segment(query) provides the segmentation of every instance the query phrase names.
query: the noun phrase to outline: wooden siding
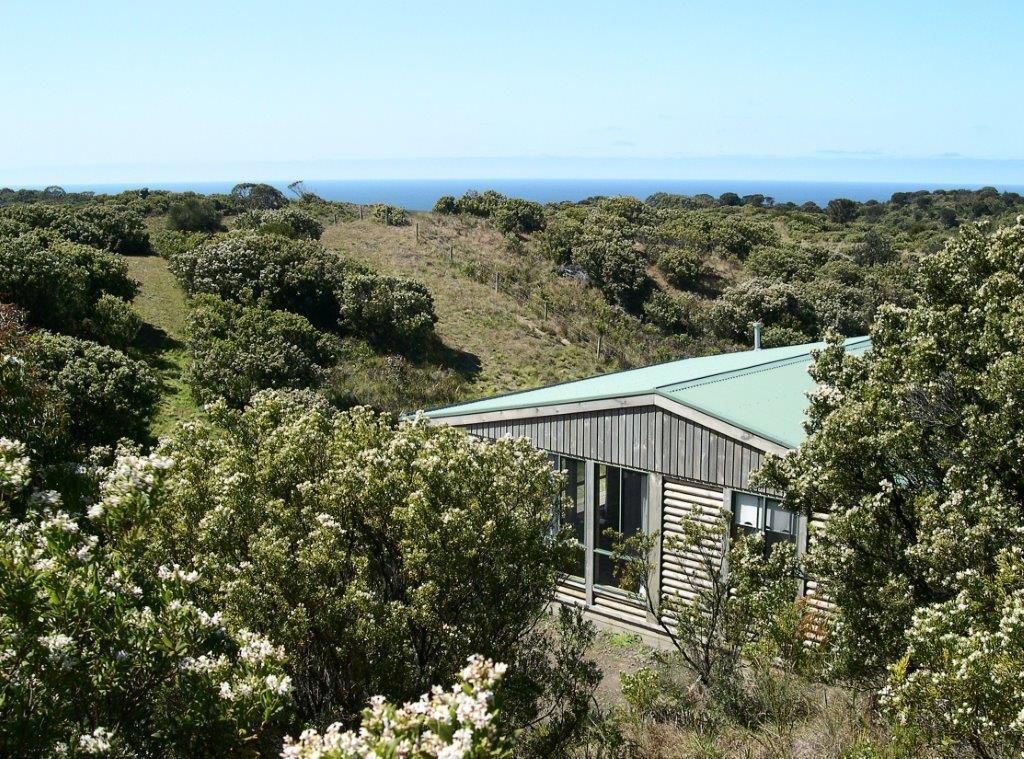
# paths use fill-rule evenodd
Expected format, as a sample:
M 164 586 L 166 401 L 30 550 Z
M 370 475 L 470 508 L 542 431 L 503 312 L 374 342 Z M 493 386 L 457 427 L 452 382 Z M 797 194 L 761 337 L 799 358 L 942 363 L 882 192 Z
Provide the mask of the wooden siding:
M 721 539 L 707 542 L 699 552 L 695 547 L 688 550 L 673 549 L 666 539 L 674 535 L 681 535 L 683 520 L 697 520 L 713 526 L 723 511 L 723 491 L 694 483 L 671 481 L 666 479 L 663 488 L 663 539 L 661 555 L 661 594 L 673 594 L 688 600 L 693 598 L 698 586 L 710 587 L 712 580 L 706 569 L 708 556 L 715 567 L 721 561 L 723 546 Z
M 526 437 L 538 448 L 575 457 L 712 484 L 722 487 L 749 489 L 749 475 L 761 465 L 764 455 L 760 450 L 652 406 L 636 407 L 516 420 L 492 421 L 466 424 L 464 429 L 482 438 L 497 439 L 505 436 Z

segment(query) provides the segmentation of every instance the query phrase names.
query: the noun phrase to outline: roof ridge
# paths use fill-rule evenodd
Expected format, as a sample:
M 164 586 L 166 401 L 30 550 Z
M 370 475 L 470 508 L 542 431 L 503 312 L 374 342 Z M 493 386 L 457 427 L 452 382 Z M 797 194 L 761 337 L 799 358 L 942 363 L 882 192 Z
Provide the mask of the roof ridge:
M 788 357 L 775 359 L 758 364 L 722 371 L 714 374 L 659 386 L 655 389 L 662 391 L 669 392 L 726 381 L 737 376 L 761 373 L 780 367 L 800 362 L 806 358 L 810 357 L 813 351 L 823 349 L 828 343 L 820 342 L 807 344 L 807 351 Z M 870 336 L 864 336 L 857 338 L 846 338 L 843 342 L 843 349 L 847 350 L 864 342 L 870 342 Z

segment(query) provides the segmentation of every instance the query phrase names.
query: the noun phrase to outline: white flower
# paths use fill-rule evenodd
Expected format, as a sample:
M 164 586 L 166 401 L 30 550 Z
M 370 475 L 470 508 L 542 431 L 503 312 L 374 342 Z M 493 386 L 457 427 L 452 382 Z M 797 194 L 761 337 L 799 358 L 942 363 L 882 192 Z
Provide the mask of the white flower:
M 79 737 L 79 748 L 83 753 L 90 754 L 100 754 L 107 753 L 111 747 L 111 742 L 112 732 L 102 727 L 98 727 L 90 734 L 85 734 Z

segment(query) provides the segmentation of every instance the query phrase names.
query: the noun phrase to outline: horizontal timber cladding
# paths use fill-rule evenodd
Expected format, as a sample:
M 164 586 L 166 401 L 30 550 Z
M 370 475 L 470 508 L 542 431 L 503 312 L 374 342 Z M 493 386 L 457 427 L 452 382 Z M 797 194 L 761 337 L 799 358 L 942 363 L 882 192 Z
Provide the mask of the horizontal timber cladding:
M 725 538 L 706 541 L 699 546 L 672 546 L 670 537 L 682 535 L 683 520 L 695 520 L 714 526 L 723 513 L 723 491 L 691 483 L 677 482 L 666 479 L 663 485 L 662 504 L 663 508 L 661 566 L 660 588 L 662 594 L 673 594 L 688 600 L 693 598 L 698 588 L 711 586 L 712 578 L 710 571 L 717 570 L 721 563 Z
M 748 476 L 761 465 L 764 455 L 762 451 L 654 406 L 639 406 L 627 408 L 464 424 L 466 430 L 482 438 L 497 439 L 505 436 L 526 437 L 539 449 L 624 467 L 662 473 L 671 476 L 733 488 L 749 489 Z

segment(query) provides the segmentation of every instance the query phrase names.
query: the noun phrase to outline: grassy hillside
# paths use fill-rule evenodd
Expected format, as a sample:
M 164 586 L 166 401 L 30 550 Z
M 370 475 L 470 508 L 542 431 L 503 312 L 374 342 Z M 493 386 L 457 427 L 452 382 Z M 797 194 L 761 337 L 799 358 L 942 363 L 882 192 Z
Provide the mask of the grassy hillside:
M 409 226 L 391 227 L 362 220 L 328 225 L 321 242 L 383 272 L 407 276 L 425 284 L 433 295 L 439 320 L 435 329 L 446 347 L 458 352 L 469 373 L 461 394 L 468 398 L 583 377 L 613 369 L 619 365 L 603 341 L 601 357 L 590 335 L 574 335 L 549 304 L 547 320 L 538 293 L 550 291 L 581 303 L 588 301 L 586 289 L 572 281 L 555 276 L 547 265 L 529 261 L 535 298 L 525 298 L 527 287 L 510 283 L 511 276 L 499 276 L 497 291 L 488 272 L 525 264 L 508 251 L 503 237 L 485 221 L 432 214 L 414 214 Z M 576 332 L 588 328 L 584 317 Z

